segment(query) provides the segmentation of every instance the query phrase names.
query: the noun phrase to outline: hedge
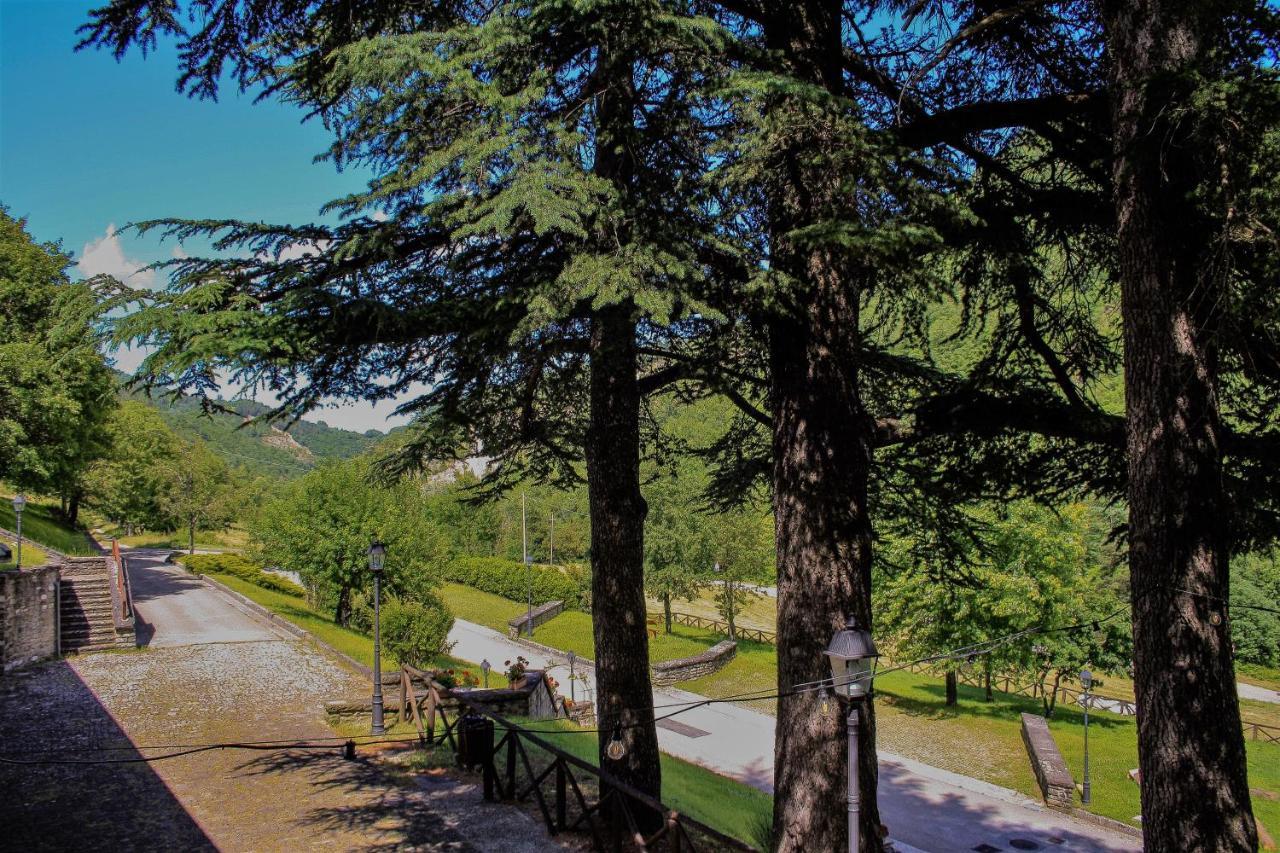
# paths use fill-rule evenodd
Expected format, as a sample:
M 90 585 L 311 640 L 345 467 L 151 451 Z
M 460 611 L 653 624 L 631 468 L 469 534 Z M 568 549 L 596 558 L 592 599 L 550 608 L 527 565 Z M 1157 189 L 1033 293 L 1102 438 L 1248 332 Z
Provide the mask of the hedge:
M 287 594 L 301 596 L 305 594 L 305 589 L 286 578 L 263 571 L 260 567 L 239 555 L 229 553 L 211 554 L 183 555 L 179 560 L 188 570 L 196 573 L 223 574 L 231 575 L 263 588 Z
M 519 602 L 526 601 L 531 584 L 534 604 L 541 604 L 561 599 L 569 608 L 582 608 L 587 600 L 586 591 L 575 580 L 555 569 L 538 566 L 526 567 L 523 563 L 495 557 L 463 557 L 446 564 L 444 575 L 446 580 Z

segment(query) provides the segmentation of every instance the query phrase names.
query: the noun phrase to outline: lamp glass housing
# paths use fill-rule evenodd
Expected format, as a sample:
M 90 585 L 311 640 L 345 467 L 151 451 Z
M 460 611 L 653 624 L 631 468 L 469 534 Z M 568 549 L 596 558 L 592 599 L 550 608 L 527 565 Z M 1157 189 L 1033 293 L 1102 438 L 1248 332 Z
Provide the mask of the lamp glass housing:
M 862 699 L 871 692 L 873 676 L 879 653 L 869 632 L 858 628 L 854 620 L 850 618 L 846 628 L 836 633 L 826 651 L 830 663 L 834 691 L 851 699 Z
M 375 540 L 370 546 L 368 550 L 369 564 L 370 570 L 375 573 L 381 573 L 385 563 L 386 545 L 380 541 Z
M 1080 672 L 1079 676 L 1081 684 L 1084 690 L 1088 690 L 1091 688 L 1093 680 L 1092 673 L 1086 669 Z
M 21 494 L 17 494 L 12 500 L 13 507 L 16 513 L 20 513 L 24 511 L 26 500 L 25 496 Z

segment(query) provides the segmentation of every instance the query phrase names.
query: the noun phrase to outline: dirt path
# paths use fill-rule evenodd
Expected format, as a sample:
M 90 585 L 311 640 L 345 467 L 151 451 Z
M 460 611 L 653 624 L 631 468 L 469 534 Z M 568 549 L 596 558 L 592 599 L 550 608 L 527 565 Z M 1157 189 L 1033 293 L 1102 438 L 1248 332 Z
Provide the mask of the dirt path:
M 147 616 L 164 645 L 131 653 L 102 653 L 40 666 L 0 679 L 0 827 L 4 827 L 0 848 L 30 850 L 368 850 L 555 850 L 539 826 L 518 809 L 482 803 L 478 792 L 457 783 L 396 782 L 373 762 L 343 760 L 338 740 L 322 749 L 253 751 L 221 749 L 146 763 L 137 759 L 173 751 L 151 747 L 231 742 L 333 738 L 320 713 L 324 700 L 363 695 L 367 684 L 305 644 L 261 631 L 258 639 L 231 613 L 214 613 L 228 641 L 208 643 L 208 625 L 191 624 L 188 645 L 177 616 L 187 610 L 164 595 L 193 596 L 202 608 L 234 608 L 229 601 L 157 574 L 136 585 L 153 592 Z M 115 759 L 117 764 L 19 764 L 54 757 L 77 762 Z M 159 563 L 139 570 L 168 573 Z

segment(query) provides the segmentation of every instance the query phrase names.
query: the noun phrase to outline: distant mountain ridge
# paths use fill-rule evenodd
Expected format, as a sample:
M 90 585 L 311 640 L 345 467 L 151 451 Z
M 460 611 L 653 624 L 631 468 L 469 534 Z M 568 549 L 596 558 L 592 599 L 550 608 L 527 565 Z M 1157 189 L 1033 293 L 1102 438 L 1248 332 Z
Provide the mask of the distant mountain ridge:
M 198 399 L 186 396 L 175 401 L 160 397 L 150 398 L 143 391 L 127 389 L 125 384 L 130 377 L 117 371 L 120 382 L 119 396 L 143 403 L 154 409 L 174 432 L 186 439 L 200 438 L 231 465 L 255 469 L 256 473 L 287 477 L 302 475 L 324 459 L 347 459 L 363 453 L 385 438 L 386 434 L 372 429 L 363 433 L 332 427 L 321 421 L 300 420 L 286 431 L 260 423 L 245 422 L 268 411 L 268 406 L 249 400 L 217 401 L 231 411 L 205 414 Z

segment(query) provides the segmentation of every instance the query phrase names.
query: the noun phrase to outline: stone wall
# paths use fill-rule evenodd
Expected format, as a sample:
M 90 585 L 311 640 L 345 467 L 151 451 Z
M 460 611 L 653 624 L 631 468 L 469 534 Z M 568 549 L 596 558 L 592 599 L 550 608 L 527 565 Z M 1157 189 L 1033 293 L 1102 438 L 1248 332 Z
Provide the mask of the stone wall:
M 508 636 L 513 639 L 529 634 L 528 624 L 531 616 L 534 629 L 549 621 L 564 611 L 564 601 L 552 601 L 533 608 L 531 612 L 522 613 L 519 617 L 509 620 Z
M 4 672 L 58 654 L 58 583 L 59 573 L 57 565 L 47 565 L 30 569 L 0 572 L 0 662 Z
M 706 651 L 694 656 L 659 663 L 651 665 L 652 675 L 652 683 L 656 686 L 666 686 L 712 674 L 722 668 L 736 656 L 736 642 L 726 640 L 715 645 Z
M 1044 718 L 1037 715 L 1021 713 L 1021 733 L 1036 777 L 1046 804 L 1053 808 L 1070 810 L 1074 807 L 1075 787 L 1071 774 L 1056 744 Z

